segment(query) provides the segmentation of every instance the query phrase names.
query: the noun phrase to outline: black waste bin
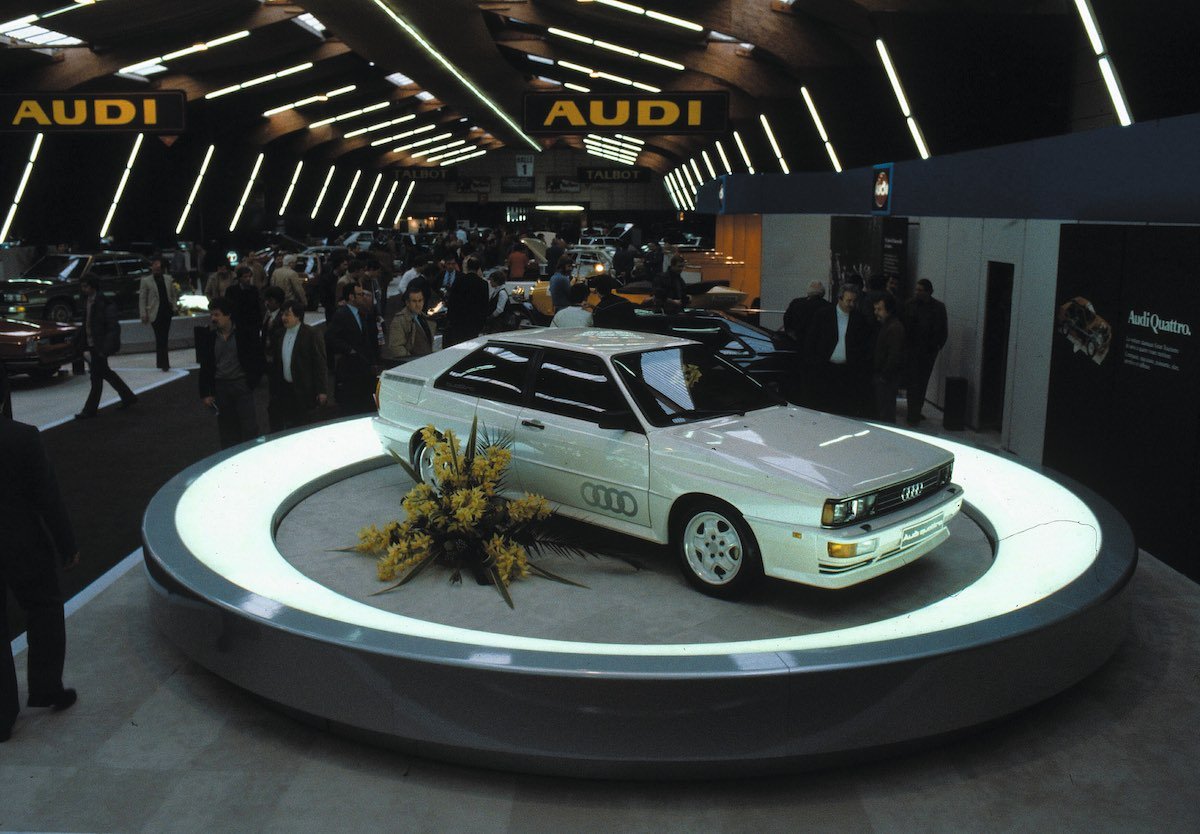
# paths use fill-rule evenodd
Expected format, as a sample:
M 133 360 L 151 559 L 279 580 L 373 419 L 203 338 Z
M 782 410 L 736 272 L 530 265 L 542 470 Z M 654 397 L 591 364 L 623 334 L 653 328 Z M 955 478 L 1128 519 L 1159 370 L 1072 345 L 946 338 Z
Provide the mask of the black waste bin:
M 965 421 L 967 410 L 967 379 L 963 377 L 947 377 L 945 381 L 944 412 L 943 427 L 948 430 L 963 430 L 966 425 Z

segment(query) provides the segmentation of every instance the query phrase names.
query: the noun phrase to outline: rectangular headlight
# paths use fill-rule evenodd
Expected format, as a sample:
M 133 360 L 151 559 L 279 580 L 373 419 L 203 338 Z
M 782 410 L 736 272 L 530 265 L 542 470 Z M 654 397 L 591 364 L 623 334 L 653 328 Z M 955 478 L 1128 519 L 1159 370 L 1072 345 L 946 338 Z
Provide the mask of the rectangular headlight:
M 839 501 L 830 499 L 825 502 L 822 514 L 822 525 L 827 526 L 839 526 L 851 523 L 869 516 L 874 508 L 876 496 L 873 494 Z

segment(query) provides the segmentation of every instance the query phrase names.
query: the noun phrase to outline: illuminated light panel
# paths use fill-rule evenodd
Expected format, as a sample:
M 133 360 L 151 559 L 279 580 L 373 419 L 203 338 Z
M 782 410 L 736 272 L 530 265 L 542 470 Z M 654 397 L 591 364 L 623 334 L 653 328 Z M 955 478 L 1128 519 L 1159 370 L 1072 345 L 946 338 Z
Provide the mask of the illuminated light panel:
M 734 139 L 749 173 L 754 174 L 756 173 L 746 148 L 741 138 L 739 133 L 735 130 L 733 134 Z
M 1133 122 L 1126 100 L 1114 67 L 1109 56 L 1105 55 L 1099 59 L 1099 66 L 1111 99 L 1115 108 L 1119 122 L 1123 126 L 1130 126 Z
M 426 160 L 432 162 L 466 153 L 472 152 L 479 149 L 477 146 L 468 145 L 444 152 L 434 156 L 429 156 Z
M 450 159 L 445 160 L 439 163 L 440 166 L 449 166 L 471 158 L 479 157 L 487 153 L 487 149 L 482 149 L 474 152 Z
M 215 151 L 215 145 L 210 145 L 208 148 L 197 176 L 180 217 L 175 232 L 177 234 L 181 234 L 192 206 L 195 200 L 210 162 Z
M 453 134 L 448 132 L 397 147 L 392 150 L 393 153 L 405 152 L 415 148 L 420 147 L 451 138 Z M 432 125 L 427 129 L 431 129 L 437 126 Z
M 715 146 L 721 160 L 726 173 L 732 174 L 732 169 L 725 151 L 720 140 L 716 140 Z
M 602 78 L 626 86 L 633 86 L 651 92 L 658 93 L 662 92 L 661 88 L 612 74 L 568 61 L 558 60 L 558 66 L 595 78 Z M 568 84 L 563 86 L 572 86 Z
M 876 39 L 876 46 L 902 113 L 905 118 L 919 154 L 922 159 L 928 159 L 930 155 L 921 130 L 912 114 L 910 107 L 897 72 L 885 44 L 882 39 Z
M 409 201 L 415 188 L 416 181 L 414 180 L 410 182 L 405 195 L 393 223 L 393 226 L 397 225 L 402 217 Z
M 197 43 L 185 48 L 118 69 L 118 74 L 147 75 L 168 70 L 165 64 L 182 57 L 222 46 L 250 36 L 249 30 L 243 30 L 202 43 Z
M 45 135 L 39 132 L 35 138 L 24 170 L 3 225 L 0 229 L 0 244 L 6 240 L 16 213 L 31 175 Z
M 842 167 L 834 149 L 830 142 L 826 142 L 825 147 L 835 171 L 838 173 L 842 173 Z
M 591 146 L 587 146 L 586 150 L 588 154 L 611 161 L 619 162 L 628 165 L 634 165 L 636 160 L 628 157 L 620 156 L 616 154 L 599 147 Z
M 784 173 L 791 173 L 784 158 L 771 128 L 765 114 L 760 114 L 760 121 L 774 153 Z
M 683 211 L 685 207 L 685 203 L 680 199 L 676 191 L 673 179 L 668 175 L 663 177 L 663 182 L 673 204 L 678 211 Z
M 352 182 L 347 192 L 342 205 L 335 219 L 334 224 L 335 227 L 340 226 L 346 210 L 350 202 L 353 193 L 361 177 L 361 170 L 355 172 Z
M 694 157 L 688 160 L 694 173 L 695 172 L 697 185 L 704 182 L 700 169 Z
M 357 129 L 346 133 L 344 138 L 353 138 L 363 134 L 380 130 L 416 119 L 416 114 L 407 114 L 391 120 L 374 124 L 366 127 Z
M 396 86 L 400 87 L 412 85 L 416 83 L 413 79 L 402 73 L 397 71 L 385 76 L 385 79 Z
M 709 173 L 711 178 L 713 179 L 717 178 L 717 174 L 707 151 L 703 150 L 701 152 L 702 158 Z
M 689 210 L 694 210 L 694 205 L 682 179 L 676 171 L 671 171 L 667 176 L 670 182 L 672 183 L 683 206 Z
M 689 188 L 694 196 L 698 193 L 698 189 L 697 184 L 693 181 L 691 173 L 685 163 L 685 165 L 680 166 L 679 170 L 681 170 Z
M 685 66 L 678 62 L 633 49 L 614 43 L 593 38 L 577 33 L 553 27 L 548 27 L 547 32 L 552 35 L 593 46 L 629 57 L 638 58 L 642 60 L 679 71 L 685 70 Z
M 99 233 L 100 238 L 106 237 L 112 220 L 119 203 L 144 139 L 144 134 L 139 133 L 135 140 L 131 153 L 128 159 L 117 188 Z
M 356 89 L 356 85 L 353 84 L 332 90 L 322 94 L 318 94 L 287 104 L 264 111 L 263 116 L 268 118 L 282 112 L 293 109 L 297 109 L 314 103 L 327 101 L 329 99 L 352 91 Z
M 640 146 L 644 146 L 645 141 L 636 137 L 619 134 L 614 134 L 614 138 Z
M 1106 51 L 1102 37 L 1092 9 L 1088 0 L 1075 0 L 1075 4 L 1094 52 L 1097 57 L 1104 55 Z
M 259 173 L 264 158 L 264 154 L 260 153 L 257 158 L 249 178 L 229 227 L 228 231 L 233 232 L 239 220 L 247 200 Z
M 320 208 L 322 204 L 335 171 L 335 166 L 331 165 L 320 190 L 310 215 L 310 219 L 316 219 Z
M 336 116 L 312 122 L 309 126 L 309 129 L 314 129 L 328 125 L 335 122 L 347 120 L 371 112 L 388 107 L 391 102 L 383 101 L 366 107 L 360 108 L 340 114 Z
M 527 58 L 531 61 L 548 65 L 554 65 L 555 63 L 554 59 L 544 57 L 539 55 L 527 54 Z
M 429 55 L 444 67 L 478 99 L 501 119 L 519 136 L 536 151 L 541 152 L 541 145 L 522 131 L 520 126 L 478 88 L 447 58 L 438 51 L 422 36 L 420 32 L 392 9 L 382 0 L 371 1 L 398 26 L 403 30 Z
M 549 212 L 566 212 L 575 213 L 585 211 L 585 207 L 581 205 L 571 204 L 540 204 L 535 206 L 535 210 Z
M 465 139 L 460 139 L 449 143 L 424 149 L 415 153 L 411 154 L 411 158 L 419 158 L 431 154 L 435 154 L 442 151 L 467 144 Z
M 297 164 L 285 195 L 279 210 L 279 216 L 283 216 L 290 201 L 293 195 L 294 190 L 299 178 L 303 165 L 302 159 Z
M 400 140 L 425 132 L 436 129 L 438 124 L 429 124 L 397 134 L 372 141 L 370 146 L 374 147 Z M 405 149 L 412 146 L 405 146 L 405 148 L 398 148 L 397 151 Z M 448 137 L 449 133 L 444 135 Z
M 308 62 L 255 78 L 243 83 L 216 90 L 205 95 L 205 99 L 212 99 L 240 91 L 249 87 L 288 76 L 310 69 L 315 65 L 311 62 Z
M 368 196 L 367 200 L 359 217 L 357 223 L 360 227 L 364 224 L 369 208 L 375 197 L 382 179 L 383 172 L 378 172 Z
M 641 15 L 665 23 L 696 32 L 702 32 L 705 28 L 695 23 L 673 16 L 645 8 L 618 0 L 594 0 L 598 4 L 608 6 L 635 15 Z M 577 0 L 582 3 L 593 2 L 592 0 Z
M 395 180 L 392 184 L 387 197 L 384 202 L 377 217 L 376 225 L 381 225 L 397 190 L 399 181 Z

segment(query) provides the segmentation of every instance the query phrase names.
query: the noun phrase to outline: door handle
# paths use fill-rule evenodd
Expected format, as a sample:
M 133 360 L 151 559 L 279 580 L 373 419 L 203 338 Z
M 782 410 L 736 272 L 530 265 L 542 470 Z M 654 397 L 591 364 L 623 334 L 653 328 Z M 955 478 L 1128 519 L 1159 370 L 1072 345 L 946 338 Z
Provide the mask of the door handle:
M 522 425 L 528 427 L 540 430 L 543 430 L 546 426 L 538 420 L 532 420 L 522 419 Z

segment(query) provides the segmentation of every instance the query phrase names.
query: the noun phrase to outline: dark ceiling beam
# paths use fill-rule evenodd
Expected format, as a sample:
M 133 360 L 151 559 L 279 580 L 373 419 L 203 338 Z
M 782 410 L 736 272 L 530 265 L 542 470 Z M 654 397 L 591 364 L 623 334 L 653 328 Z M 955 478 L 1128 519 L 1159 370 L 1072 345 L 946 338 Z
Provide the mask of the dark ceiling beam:
M 19 85 L 26 89 L 41 91 L 64 91 L 96 79 L 112 75 L 122 68 L 187 46 L 197 41 L 195 37 L 173 41 L 139 42 L 136 46 L 130 45 L 98 52 L 87 49 L 61 50 L 61 58 L 52 65 L 27 74 L 19 80 Z M 237 32 L 244 29 L 250 32 L 290 20 L 303 11 L 293 6 L 270 5 L 258 7 L 253 13 L 228 20 L 227 33 Z M 148 86 L 152 88 L 164 88 L 164 78 L 152 77 Z M 226 47 L 237 50 L 237 46 Z

